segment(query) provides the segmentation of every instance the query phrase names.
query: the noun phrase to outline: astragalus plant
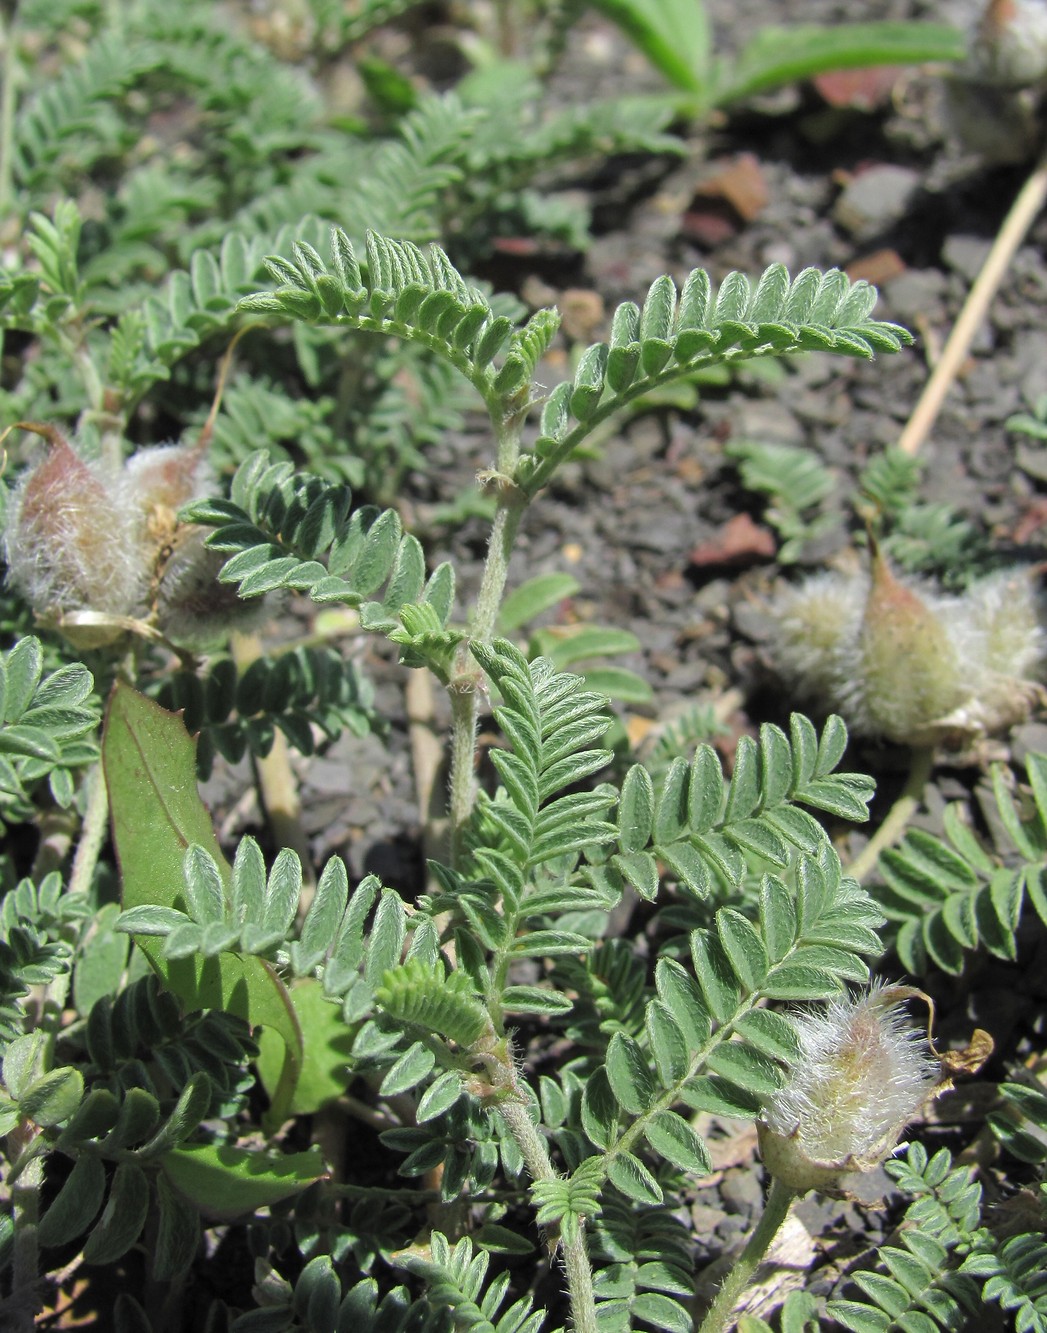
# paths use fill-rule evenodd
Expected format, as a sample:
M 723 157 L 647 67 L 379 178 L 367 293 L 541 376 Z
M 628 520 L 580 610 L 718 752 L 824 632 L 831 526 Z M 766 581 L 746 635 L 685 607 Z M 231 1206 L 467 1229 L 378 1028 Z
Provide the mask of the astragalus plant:
M 349 485 L 272 462 L 263 453 L 244 461 L 227 497 L 198 497 L 169 517 L 171 537 L 117 607 L 109 582 L 95 584 L 89 542 L 75 565 L 64 556 L 34 556 L 35 579 L 25 572 L 20 544 L 53 520 L 69 527 L 65 504 L 36 502 L 51 472 L 108 469 L 111 516 L 116 495 L 136 496 L 159 463 L 186 460 L 149 451 L 92 462 L 90 440 L 75 446 L 51 433 L 43 461 L 17 486 L 7 540 L 14 581 L 75 645 L 86 625 L 106 628 L 90 662 L 100 679 L 112 679 L 100 756 L 104 784 L 94 778 L 85 666 L 59 666 L 49 676 L 30 638 L 5 657 L 5 733 L 14 788 L 69 773 L 64 737 L 73 728 L 79 768 L 56 783 L 67 803 L 82 785 L 87 801 L 70 894 L 56 877 L 24 881 L 6 901 L 4 1125 L 8 1129 L 10 1305 L 24 1324 L 43 1273 L 67 1264 L 130 1265 L 143 1283 L 120 1296 L 121 1319 L 164 1321 L 145 1275 L 176 1288 L 213 1263 L 199 1247 L 202 1228 L 252 1218 L 248 1232 L 259 1269 L 250 1309 L 215 1305 L 236 1328 L 448 1327 L 467 1316 L 502 1328 L 691 1327 L 694 1238 L 673 1217 L 677 1199 L 711 1164 L 695 1113 L 756 1117 L 773 1101 L 803 1049 L 792 1001 L 822 1002 L 867 979 L 881 917 L 868 895 L 842 872 L 828 835 L 807 809 L 863 820 L 872 784 L 836 771 L 847 735 L 831 718 L 822 733 L 796 714 L 788 734 L 770 724 L 742 742 L 728 781 L 715 752 L 677 758 L 656 780 L 639 763 L 614 780 L 607 698 L 494 633 L 519 518 L 599 423 L 643 393 L 710 365 L 807 350 L 866 357 L 901 346 L 904 333 L 869 317 L 876 293 L 864 284 L 808 269 L 795 278 L 773 265 L 756 283 L 733 273 L 717 289 L 696 269 L 679 290 L 669 276 L 656 280 L 642 304 L 624 303 L 614 313 L 610 339 L 584 352 L 572 379 L 545 393 L 534 371 L 556 331 L 556 311 L 514 324 L 437 249 L 369 235 L 359 257 L 345 232 L 334 230 L 329 261 L 304 240 L 265 263 L 277 286 L 242 299 L 250 319 L 374 334 L 422 346 L 463 375 L 486 407 L 494 434 L 491 465 L 478 483 L 495 501 L 490 544 L 476 604 L 459 609 L 448 564 L 433 567 L 397 513 L 357 502 Z M 292 851 L 267 866 L 251 838 L 242 839 L 230 863 L 194 788 L 194 746 L 181 721 L 137 690 L 156 690 L 170 633 L 158 593 L 181 544 L 218 558 L 217 592 L 235 590 L 247 605 L 285 589 L 355 609 L 361 628 L 395 644 L 410 670 L 427 670 L 449 691 L 452 717 L 449 852 L 409 896 L 370 877 L 354 885 L 336 858 L 323 867 L 315 893 L 302 898 L 303 868 Z M 334 1175 L 318 1147 L 307 1147 L 308 1122 L 357 1115 L 378 1131 L 387 1166 L 378 1180 L 350 1154 Z M 609 915 L 624 895 L 671 906 L 685 927 L 669 931 L 657 956 L 607 936 Z M 211 747 L 233 746 L 232 702 L 248 693 L 227 658 L 211 656 L 202 667 L 206 704 L 195 723 Z M 491 1255 L 521 1255 L 540 1245 L 564 1269 L 568 1304 L 561 1312 L 556 1280 L 529 1278 L 514 1263 L 489 1279 Z M 314 713 L 329 735 L 339 727 L 336 708 L 268 692 L 266 707 L 275 724 Z M 494 784 L 476 780 L 477 719 L 490 705 L 503 742 L 491 751 Z M 120 916 L 100 871 L 107 803 L 120 878 Z M 138 500 L 122 501 L 138 553 L 150 528 Z M 95 489 L 80 486 L 80 502 L 95 503 Z

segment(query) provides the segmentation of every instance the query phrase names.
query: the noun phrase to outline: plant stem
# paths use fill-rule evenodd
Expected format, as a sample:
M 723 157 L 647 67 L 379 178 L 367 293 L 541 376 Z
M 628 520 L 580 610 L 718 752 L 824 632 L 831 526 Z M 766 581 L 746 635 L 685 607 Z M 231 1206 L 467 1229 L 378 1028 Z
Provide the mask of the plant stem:
M 11 1322 L 4 1325 L 13 1333 L 31 1333 L 35 1325 L 35 1316 L 43 1309 L 40 1294 L 38 1224 L 40 1195 L 44 1177 L 44 1157 L 38 1156 L 26 1165 L 13 1189 L 14 1232 L 11 1291 L 7 1302 L 3 1303 Z
M 560 1237 L 571 1308 L 572 1322 L 575 1333 L 597 1333 L 597 1320 L 591 1270 L 583 1226 L 579 1226 L 573 1238 Z M 532 1181 L 559 1179 L 550 1159 L 544 1137 L 531 1120 L 525 1102 L 514 1097 L 495 1104 L 493 1108 L 502 1119 L 520 1149 Z
M 933 760 L 933 749 L 929 747 L 913 747 L 910 770 L 905 786 L 881 824 L 873 834 L 862 850 L 846 870 L 847 874 L 861 882 L 874 870 L 880 853 L 899 838 L 921 802 L 923 792 L 931 772 Z
M 1047 199 L 1047 155 L 1037 165 L 1021 189 L 1005 219 L 951 332 L 940 357 L 898 441 L 897 449 L 911 456 L 915 455 L 933 427 L 946 395 L 968 353 L 974 335 L 983 320 L 1014 255 Z
M 87 803 L 68 885 L 68 893 L 88 893 L 108 828 L 108 794 L 100 760 L 91 768 L 86 777 Z
M 741 1254 L 723 1284 L 699 1329 L 699 1333 L 726 1333 L 735 1323 L 734 1311 L 739 1298 L 783 1223 L 796 1196 L 796 1192 L 773 1177 L 763 1215 L 748 1240 Z
M 518 426 L 512 435 L 500 434 L 498 456 L 500 472 L 494 484 L 499 487 L 498 504 L 493 522 L 483 574 L 472 620 L 470 642 L 485 644 L 492 638 L 506 583 L 511 552 L 527 500 L 524 494 L 509 480 L 504 464 L 513 460 L 518 448 Z M 474 803 L 475 736 L 479 711 L 482 674 L 471 658 L 468 643 L 462 646 L 449 687 L 452 709 L 451 773 L 450 784 L 451 861 L 454 866 L 460 858 L 462 833 Z

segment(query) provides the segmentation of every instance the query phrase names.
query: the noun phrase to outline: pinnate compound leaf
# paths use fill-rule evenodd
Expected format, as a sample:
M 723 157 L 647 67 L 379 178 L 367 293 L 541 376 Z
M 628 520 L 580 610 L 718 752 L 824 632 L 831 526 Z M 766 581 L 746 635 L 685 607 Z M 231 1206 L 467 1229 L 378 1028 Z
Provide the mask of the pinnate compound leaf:
M 79 1070 L 70 1066 L 63 1066 L 50 1071 L 31 1083 L 17 1099 L 21 1115 L 43 1127 L 54 1127 L 69 1119 L 80 1105 L 84 1094 L 84 1080 Z

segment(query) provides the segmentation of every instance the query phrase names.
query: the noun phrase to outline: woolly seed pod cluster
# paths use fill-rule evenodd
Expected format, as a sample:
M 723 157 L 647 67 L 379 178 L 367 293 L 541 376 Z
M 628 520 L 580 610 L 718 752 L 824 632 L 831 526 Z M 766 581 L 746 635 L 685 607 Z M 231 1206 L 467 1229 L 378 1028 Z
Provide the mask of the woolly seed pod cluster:
M 799 695 L 841 714 L 855 733 L 916 745 L 943 744 L 958 748 L 1024 719 L 1041 691 L 1034 680 L 1042 665 L 1047 642 L 1040 620 L 1040 601 L 1031 571 L 1011 569 L 977 582 L 961 595 L 947 597 L 930 587 L 897 578 L 880 552 L 874 553 L 870 574 L 819 574 L 782 598 L 776 608 L 775 659 L 779 671 Z
M 40 616 L 52 620 L 81 647 L 95 647 L 115 641 L 133 620 L 146 620 L 182 647 L 201 647 L 221 637 L 249 608 L 215 579 L 222 558 L 204 547 L 201 531 L 178 522 L 178 509 L 212 489 L 210 471 L 199 447 L 172 445 L 140 450 L 120 468 L 84 455 L 52 427 L 26 423 L 26 427 L 47 439 L 45 456 L 25 471 L 11 497 L 4 543 L 9 581 Z
M 840 1189 L 842 1176 L 871 1169 L 893 1151 L 904 1128 L 936 1093 L 940 1082 L 940 1064 L 932 1057 L 923 1034 L 912 1025 L 901 1005 L 920 993 L 908 987 L 875 984 L 863 993 L 831 1001 L 823 1011 L 803 1012 L 793 1016 L 800 1050 L 787 1082 L 773 1097 L 759 1126 L 761 1154 L 769 1172 L 799 1194 L 815 1188 L 830 1193 Z

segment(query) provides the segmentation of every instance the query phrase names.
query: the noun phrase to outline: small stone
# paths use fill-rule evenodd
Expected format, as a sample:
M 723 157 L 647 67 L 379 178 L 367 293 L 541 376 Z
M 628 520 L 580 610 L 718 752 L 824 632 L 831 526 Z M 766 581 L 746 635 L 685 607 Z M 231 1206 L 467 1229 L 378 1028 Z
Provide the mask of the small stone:
M 942 260 L 946 267 L 958 273 L 969 282 L 973 282 L 980 272 L 991 245 L 991 240 L 976 236 L 953 235 L 946 240 L 942 249 Z
M 890 164 L 872 166 L 853 178 L 845 188 L 833 210 L 834 221 L 855 240 L 863 241 L 870 239 L 887 230 L 905 216 L 919 187 L 919 174 L 912 169 Z
M 1047 723 L 1031 722 L 1019 726 L 1015 729 L 1012 739 L 1012 756 L 1017 763 L 1024 765 L 1031 754 L 1047 754 Z
M 889 281 L 884 287 L 884 298 L 889 306 L 892 317 L 904 322 L 912 322 L 918 317 L 924 317 L 935 312 L 940 307 L 946 288 L 946 279 L 938 269 L 910 269 Z
M 719 1187 L 719 1194 L 725 1208 L 730 1214 L 747 1214 L 759 1209 L 763 1202 L 763 1187 L 755 1170 L 748 1168 L 733 1168 L 726 1171 Z

